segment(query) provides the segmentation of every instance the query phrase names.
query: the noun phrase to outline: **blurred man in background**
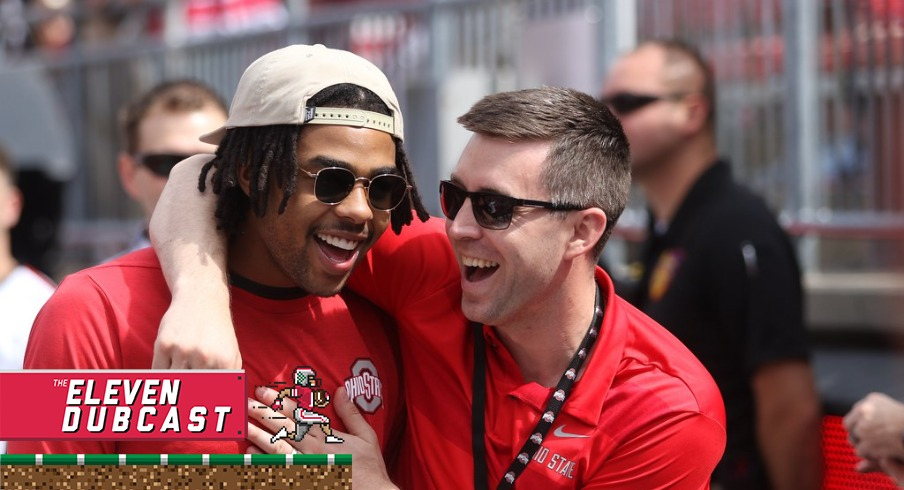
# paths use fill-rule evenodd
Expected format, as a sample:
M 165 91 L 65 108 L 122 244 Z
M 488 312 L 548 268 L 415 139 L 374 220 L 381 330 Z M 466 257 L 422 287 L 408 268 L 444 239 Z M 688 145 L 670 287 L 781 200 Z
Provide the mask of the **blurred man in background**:
M 0 370 L 21 369 L 28 337 L 34 319 L 41 307 L 54 290 L 54 284 L 42 274 L 27 266 L 19 264 L 13 256 L 11 250 L 10 231 L 18 222 L 23 203 L 22 195 L 15 186 L 14 171 L 10 160 L 4 150 L 0 147 Z M 6 445 L 5 441 L 0 441 L 0 453 L 5 453 Z
M 199 137 L 222 126 L 227 118 L 228 109 L 225 103 L 214 90 L 201 82 L 190 80 L 165 81 L 155 86 L 123 110 L 121 121 L 122 139 L 125 145 L 118 158 L 118 169 L 123 186 L 128 195 L 141 206 L 144 226 L 127 251 L 131 251 L 149 246 L 147 225 L 165 184 L 170 171 L 175 164 L 189 156 L 200 153 L 214 153 L 216 146 L 199 141 Z
M 788 238 L 762 200 L 732 180 L 729 164 L 718 159 L 716 146 L 714 79 L 708 66 L 695 49 L 678 41 L 647 41 L 617 61 L 602 86 L 602 99 L 620 118 L 631 147 L 633 177 L 643 191 L 650 210 L 648 235 L 642 247 L 642 271 L 635 289 L 623 293 L 636 306 L 670 330 L 694 352 L 715 378 L 726 404 L 728 440 L 725 455 L 712 479 L 724 489 L 815 489 L 821 487 L 820 406 L 809 361 L 807 338 L 804 326 L 800 272 L 793 248 Z

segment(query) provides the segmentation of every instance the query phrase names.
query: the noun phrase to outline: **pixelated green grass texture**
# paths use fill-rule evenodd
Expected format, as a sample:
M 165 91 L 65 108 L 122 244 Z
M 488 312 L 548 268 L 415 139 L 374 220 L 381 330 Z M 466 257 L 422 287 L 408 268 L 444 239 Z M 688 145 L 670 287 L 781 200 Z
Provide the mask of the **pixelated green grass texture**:
M 83 455 L 71 454 L 0 454 L 0 465 L 117 465 L 121 464 L 132 465 L 292 465 L 338 465 L 343 466 L 352 464 L 351 454 L 250 454 L 171 454 L 167 455 L 155 454 L 87 454 Z M 80 455 L 84 460 L 79 462 Z

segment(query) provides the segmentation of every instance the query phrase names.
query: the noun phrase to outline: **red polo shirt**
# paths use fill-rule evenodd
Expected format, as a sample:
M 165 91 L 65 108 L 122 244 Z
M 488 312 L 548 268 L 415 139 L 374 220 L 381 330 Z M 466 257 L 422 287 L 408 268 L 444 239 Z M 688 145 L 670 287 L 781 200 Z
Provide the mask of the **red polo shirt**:
M 724 410 L 719 392 L 708 373 L 688 350 L 662 327 L 615 295 L 610 278 L 599 268 L 595 274 L 607 300 L 601 332 L 585 370 L 532 461 L 517 480 L 517 488 L 708 488 L 709 475 L 721 456 L 725 445 Z M 359 266 L 351 284 L 396 317 L 400 328 L 409 425 L 398 477 L 403 488 L 460 488 L 473 482 L 470 421 L 474 346 L 468 323 L 461 313 L 459 271 L 440 220 L 434 219 L 427 223 L 408 226 L 400 237 L 385 233 L 364 265 Z M 483 326 L 487 352 L 486 446 L 490 488 L 494 488 L 535 426 L 552 391 L 535 383 L 525 383 L 518 367 L 491 327 Z

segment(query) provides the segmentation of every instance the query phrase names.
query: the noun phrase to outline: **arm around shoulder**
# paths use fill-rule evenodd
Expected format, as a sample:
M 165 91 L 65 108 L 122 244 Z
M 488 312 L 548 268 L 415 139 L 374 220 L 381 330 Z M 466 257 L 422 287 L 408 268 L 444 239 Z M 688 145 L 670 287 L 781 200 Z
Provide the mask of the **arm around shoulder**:
M 154 212 L 150 225 L 150 237 L 173 297 L 171 306 L 163 317 L 155 346 L 153 368 L 194 369 L 202 368 L 237 369 L 241 367 L 241 358 L 234 332 L 229 306 L 229 293 L 226 275 L 226 239 L 215 227 L 216 196 L 211 191 L 201 192 L 198 188 L 198 179 L 203 165 L 212 159 L 214 155 L 196 155 L 179 163 L 173 170 Z

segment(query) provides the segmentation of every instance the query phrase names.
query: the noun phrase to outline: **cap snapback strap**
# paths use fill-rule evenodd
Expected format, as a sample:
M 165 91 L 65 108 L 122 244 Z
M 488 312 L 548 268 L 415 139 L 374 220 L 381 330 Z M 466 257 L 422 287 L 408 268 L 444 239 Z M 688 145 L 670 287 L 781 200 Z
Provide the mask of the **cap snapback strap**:
M 305 113 L 304 124 L 337 125 L 368 128 L 388 133 L 391 135 L 395 135 L 394 121 L 393 117 L 373 112 L 360 109 L 321 107 L 305 107 Z

